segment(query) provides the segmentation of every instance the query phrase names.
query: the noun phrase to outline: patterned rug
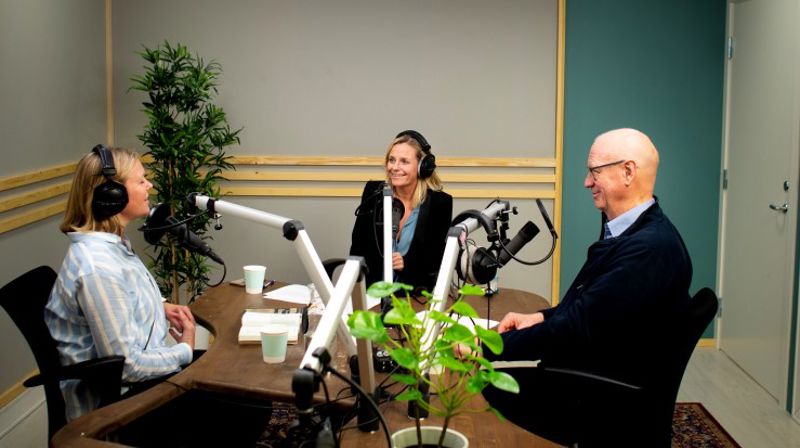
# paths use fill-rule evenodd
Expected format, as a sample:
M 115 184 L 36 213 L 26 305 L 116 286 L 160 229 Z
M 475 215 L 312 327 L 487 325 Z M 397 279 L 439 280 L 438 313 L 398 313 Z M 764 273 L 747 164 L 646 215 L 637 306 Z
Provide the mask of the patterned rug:
M 742 448 L 704 407 L 701 403 L 689 402 L 687 403 L 677 403 L 673 419 L 673 433 L 672 448 Z
M 672 448 L 741 448 L 740 446 L 705 408 L 701 403 L 689 402 L 687 403 L 677 403 L 673 419 L 673 433 Z M 257 448 L 282 448 L 298 446 L 288 433 L 289 427 L 297 417 L 293 406 L 288 404 L 275 402 L 272 416 L 267 426 L 256 444 Z

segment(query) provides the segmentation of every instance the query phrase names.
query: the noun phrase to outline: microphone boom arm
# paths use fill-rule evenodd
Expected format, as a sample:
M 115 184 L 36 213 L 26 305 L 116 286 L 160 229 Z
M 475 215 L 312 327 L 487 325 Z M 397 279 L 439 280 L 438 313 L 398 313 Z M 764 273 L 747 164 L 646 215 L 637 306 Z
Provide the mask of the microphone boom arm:
M 323 265 L 304 227 L 302 222 L 218 199 L 213 199 L 208 196 L 192 193 L 188 198 L 190 203 L 204 210 L 212 208 L 214 213 L 230 214 L 248 220 L 263 224 L 283 231 L 283 236 L 292 242 L 306 271 L 327 307 L 334 289 L 331 279 L 327 275 Z M 353 338 L 350 334 L 345 321 L 339 318 L 338 334 L 345 345 L 349 355 L 356 355 L 356 345 Z

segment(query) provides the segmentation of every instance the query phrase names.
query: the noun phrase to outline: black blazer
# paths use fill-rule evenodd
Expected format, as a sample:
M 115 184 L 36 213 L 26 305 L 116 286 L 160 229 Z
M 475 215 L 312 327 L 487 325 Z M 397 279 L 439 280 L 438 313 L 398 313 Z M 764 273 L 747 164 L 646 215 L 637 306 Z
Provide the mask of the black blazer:
M 452 196 L 441 191 L 434 191 L 429 189 L 424 202 L 420 204 L 419 213 L 414 235 L 408 251 L 404 258 L 404 269 L 398 273 L 397 281 L 432 291 L 435 284 L 444 251 L 447 234 L 452 218 Z M 364 189 L 359 207 L 356 211 L 356 221 L 353 228 L 350 255 L 364 256 L 368 271 L 366 278 L 367 286 L 383 279 L 382 237 L 382 197 L 383 181 L 368 181 Z

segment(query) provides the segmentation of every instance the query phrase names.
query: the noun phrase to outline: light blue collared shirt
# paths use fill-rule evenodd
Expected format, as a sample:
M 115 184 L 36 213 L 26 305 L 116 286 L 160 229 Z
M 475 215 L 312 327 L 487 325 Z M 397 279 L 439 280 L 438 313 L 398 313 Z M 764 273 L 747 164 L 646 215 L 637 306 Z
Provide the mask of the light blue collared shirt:
M 56 341 L 62 365 L 69 365 L 95 358 L 114 355 L 126 356 L 121 379 L 125 382 L 137 382 L 157 377 L 179 370 L 181 365 L 188 364 L 192 358 L 192 348 L 186 343 L 170 345 L 167 340 L 169 324 L 166 318 L 160 292 L 155 280 L 139 258 L 131 249 L 128 241 L 115 234 L 99 232 L 70 232 L 71 243 L 45 309 L 44 317 L 51 334 Z M 60 383 L 65 400 L 68 419 L 71 420 L 96 408 L 100 399 L 77 380 L 67 380 Z
M 606 223 L 607 229 L 611 235 L 605 238 L 613 237 L 617 237 L 630 227 L 638 218 L 646 210 L 655 203 L 655 199 L 651 197 L 651 199 L 627 211 L 614 219 L 609 221 Z

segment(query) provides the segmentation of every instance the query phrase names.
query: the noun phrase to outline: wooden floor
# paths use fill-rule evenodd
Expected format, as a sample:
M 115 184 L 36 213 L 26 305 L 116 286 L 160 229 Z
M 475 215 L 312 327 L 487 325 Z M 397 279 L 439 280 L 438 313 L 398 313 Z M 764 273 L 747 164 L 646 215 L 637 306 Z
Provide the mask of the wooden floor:
M 758 385 L 721 351 L 714 348 L 697 348 L 694 353 L 684 376 L 678 398 L 679 402 L 701 402 L 743 448 L 775 448 L 800 447 L 800 425 L 789 416 L 767 392 Z

